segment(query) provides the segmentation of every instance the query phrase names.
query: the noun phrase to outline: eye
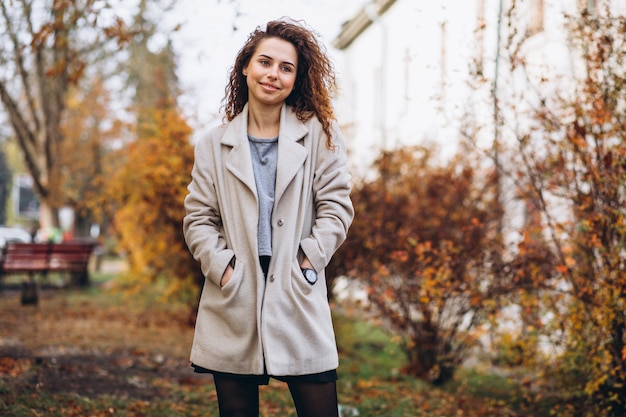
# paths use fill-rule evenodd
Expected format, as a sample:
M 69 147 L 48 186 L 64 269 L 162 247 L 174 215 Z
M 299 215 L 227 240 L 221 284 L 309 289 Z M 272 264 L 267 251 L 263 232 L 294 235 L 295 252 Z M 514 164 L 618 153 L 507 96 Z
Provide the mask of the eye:
M 292 72 L 292 67 L 288 66 L 282 66 L 281 69 L 282 71 L 287 72 Z
M 270 65 L 269 64 L 269 60 L 265 59 L 261 59 L 260 61 L 259 59 L 259 63 L 264 66 Z

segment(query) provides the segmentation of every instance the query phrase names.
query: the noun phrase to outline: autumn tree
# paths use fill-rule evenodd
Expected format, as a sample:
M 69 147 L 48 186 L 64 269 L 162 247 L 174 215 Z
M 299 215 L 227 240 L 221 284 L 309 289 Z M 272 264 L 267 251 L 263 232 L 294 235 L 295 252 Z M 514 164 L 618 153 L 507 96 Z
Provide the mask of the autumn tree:
M 68 93 L 83 77 L 88 66 L 95 58 L 100 56 L 108 41 L 114 38 L 123 42 L 127 35 L 122 21 L 111 18 L 110 7 L 108 1 L 84 0 L 1 0 L 0 8 L 0 98 L 13 130 L 15 139 L 22 153 L 26 168 L 32 177 L 34 189 L 41 202 L 41 222 L 43 227 L 59 225 L 58 211 L 66 202 L 63 192 L 64 148 L 65 138 L 62 125 L 67 105 Z
M 11 174 L 6 156 L 6 154 L 0 146 L 0 225 L 5 224 L 7 219 L 7 214 L 6 210 L 9 199 L 9 196 L 11 188 Z
M 175 56 L 168 42 L 161 51 L 153 52 L 148 47 L 149 38 L 157 28 L 145 20 L 147 3 L 142 1 L 134 24 L 146 29 L 142 36 L 136 36 L 129 46 L 130 55 L 128 63 L 129 85 L 135 92 L 131 108 L 134 119 L 132 130 L 133 140 L 106 159 L 114 161 L 107 165 L 115 171 L 105 171 L 106 187 L 105 199 L 114 220 L 114 226 L 120 240 L 120 249 L 126 253 L 130 268 L 123 284 L 127 292 L 140 291 L 161 282 L 166 282 L 163 293 L 187 300 L 194 308 L 197 304 L 198 284 L 202 278 L 199 268 L 187 249 L 182 232 L 183 202 L 186 194 L 193 162 L 193 145 L 191 141 L 191 129 L 182 116 L 176 101 L 179 92 L 176 74 Z
M 193 147 L 190 141 L 191 130 L 173 105 L 153 109 L 150 121 L 146 120 L 137 139 L 123 150 L 123 162 L 115 172 L 111 172 L 107 182 L 108 202 L 114 206 L 114 225 L 119 238 L 119 249 L 126 253 L 130 268 L 124 280 L 124 288 L 129 292 L 139 291 L 163 281 L 167 284 L 163 293 L 184 298 L 192 304 L 196 301 L 197 290 L 198 266 L 189 254 L 182 234 L 181 221 L 184 214 L 183 202 L 193 162 Z M 120 156 L 114 152 L 110 157 Z
M 516 139 L 510 153 L 508 171 L 518 184 L 518 194 L 527 204 L 527 219 L 515 258 L 506 269 L 513 278 L 526 283 L 508 300 L 521 307 L 527 330 L 519 333 L 520 362 L 530 367 L 536 393 L 550 392 L 558 401 L 554 413 L 563 416 L 626 416 L 626 203 L 626 20 L 623 15 L 615 17 L 608 6 L 568 18 L 569 47 L 575 70 L 569 77 L 546 74 L 538 79 L 530 75 L 535 69 L 519 47 L 525 40 L 512 35 L 508 50 L 513 74 L 521 74 L 531 84 L 523 97 L 527 105 L 514 104 L 515 118 L 509 125 Z
M 68 93 L 65 115 L 61 126 L 64 139 L 59 163 L 64 167 L 61 173 L 61 192 L 64 197 L 64 204 L 72 208 L 74 213 L 74 225 L 73 229 L 77 236 L 89 236 L 91 224 L 100 223 L 107 224 L 108 218 L 97 218 L 94 214 L 94 205 L 98 205 L 104 192 L 105 182 L 103 178 L 106 163 L 116 163 L 106 156 L 114 151 L 116 144 L 127 132 L 126 124 L 112 113 L 112 99 L 104 81 L 104 77 L 97 72 L 80 85 L 70 89 Z
M 493 239 L 500 210 L 496 198 L 494 176 L 475 167 L 468 158 L 459 156 L 445 165 L 434 164 L 430 152 L 420 148 L 405 148 L 396 151 L 383 153 L 375 164 L 377 178 L 356 185 L 353 193 L 356 215 L 347 240 L 335 258 L 332 270 L 364 281 L 369 289 L 369 297 L 383 318 L 404 336 L 404 348 L 408 361 L 406 372 L 435 383 L 442 383 L 450 379 L 477 339 L 476 330 L 491 307 L 489 300 L 497 293 L 498 283 L 488 272 L 486 265 L 490 257 L 490 239 Z

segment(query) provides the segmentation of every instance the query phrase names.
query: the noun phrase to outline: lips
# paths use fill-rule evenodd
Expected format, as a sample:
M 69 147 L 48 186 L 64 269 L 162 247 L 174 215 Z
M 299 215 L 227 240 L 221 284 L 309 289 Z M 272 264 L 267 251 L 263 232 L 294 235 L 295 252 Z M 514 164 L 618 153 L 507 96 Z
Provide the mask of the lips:
M 280 89 L 276 86 L 271 84 L 264 83 L 260 83 L 262 88 L 268 91 L 277 91 Z

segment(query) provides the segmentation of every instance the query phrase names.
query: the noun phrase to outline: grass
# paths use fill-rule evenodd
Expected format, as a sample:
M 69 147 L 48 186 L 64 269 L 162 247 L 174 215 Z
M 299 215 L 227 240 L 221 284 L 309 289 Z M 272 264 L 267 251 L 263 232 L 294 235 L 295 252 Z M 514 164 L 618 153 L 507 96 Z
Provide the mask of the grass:
M 135 302 L 100 285 L 95 285 L 86 290 L 63 289 L 45 292 L 36 308 L 19 306 L 19 293 L 0 293 L 0 416 L 116 416 L 139 417 L 217 416 L 216 396 L 210 378 L 190 373 L 187 360 L 193 330 L 187 325 L 188 307 L 178 304 L 169 304 L 143 299 Z M 340 355 L 338 390 L 340 404 L 347 410 L 358 411 L 358 417 L 380 416 L 391 417 L 445 417 L 449 416 L 484 417 L 516 417 L 529 414 L 521 413 L 517 385 L 503 377 L 480 373 L 474 370 L 461 370 L 453 382 L 438 388 L 402 374 L 405 359 L 396 337 L 371 320 L 367 320 L 342 308 L 334 308 L 334 320 Z M 296 416 L 286 384 L 272 380 L 269 386 L 260 387 L 261 416 Z M 80 356 L 77 363 L 66 365 L 55 364 L 46 358 L 56 355 L 65 357 L 75 351 L 82 355 L 88 352 L 95 361 L 85 379 Z M 99 381 L 111 384 L 100 392 L 86 394 L 83 385 Z M 93 282 L 104 284 L 113 277 L 95 274 Z M 49 372 L 55 372 L 57 388 L 46 384 Z M 164 362 L 153 366 L 153 359 L 158 356 L 165 358 Z M 76 388 L 63 389 L 63 381 Z M 122 391 L 112 394 L 115 383 Z M 119 368 L 111 368 L 111 362 L 120 364 Z

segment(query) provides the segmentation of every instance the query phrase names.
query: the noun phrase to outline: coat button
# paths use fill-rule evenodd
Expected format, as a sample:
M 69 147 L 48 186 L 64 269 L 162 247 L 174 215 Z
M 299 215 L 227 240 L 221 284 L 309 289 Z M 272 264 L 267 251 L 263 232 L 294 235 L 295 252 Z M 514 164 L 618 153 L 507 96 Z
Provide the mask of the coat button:
M 273 283 L 275 280 L 275 275 L 271 275 L 269 279 L 269 281 Z
M 277 226 L 282 226 L 284 225 L 284 221 L 281 219 L 279 219 L 277 223 L 279 225 Z

